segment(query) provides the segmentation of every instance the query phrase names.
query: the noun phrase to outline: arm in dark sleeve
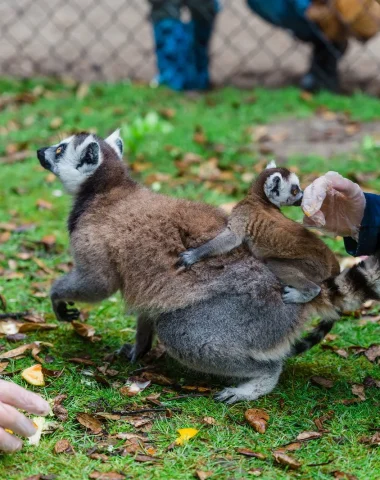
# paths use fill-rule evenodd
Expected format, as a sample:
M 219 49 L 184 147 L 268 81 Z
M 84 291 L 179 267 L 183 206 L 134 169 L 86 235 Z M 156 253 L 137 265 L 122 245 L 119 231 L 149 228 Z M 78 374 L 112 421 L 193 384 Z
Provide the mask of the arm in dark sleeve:
M 366 205 L 364 214 L 359 233 L 359 237 L 357 241 L 350 237 L 345 237 L 344 239 L 346 251 L 351 255 L 355 256 L 370 255 L 374 254 L 378 250 L 380 250 L 380 195 L 365 193 Z

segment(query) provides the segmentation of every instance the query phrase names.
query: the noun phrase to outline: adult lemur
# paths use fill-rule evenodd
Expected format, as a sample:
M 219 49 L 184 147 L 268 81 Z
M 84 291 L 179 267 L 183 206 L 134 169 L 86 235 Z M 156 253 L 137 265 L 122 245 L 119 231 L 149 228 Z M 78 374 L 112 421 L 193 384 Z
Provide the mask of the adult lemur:
M 303 226 L 284 216 L 280 210 L 281 206 L 300 205 L 303 193 L 299 185 L 299 179 L 295 174 L 284 168 L 276 168 L 275 162 L 271 162 L 266 169 L 253 182 L 246 197 L 235 206 L 229 218 L 227 227 L 213 239 L 194 249 L 190 249 L 180 254 L 179 265 L 188 267 L 202 259 L 228 252 L 246 242 L 255 257 L 265 261 L 269 268 L 285 285 L 283 299 L 285 303 L 307 303 L 317 296 L 321 291 L 320 283 L 339 274 L 340 270 L 338 261 L 333 253 L 322 240 Z
M 225 388 L 217 398 L 225 401 L 252 400 L 271 391 L 277 383 L 286 356 L 306 349 L 320 340 L 343 309 L 357 308 L 363 300 L 380 298 L 380 270 L 378 258 L 372 257 L 323 284 L 320 295 L 307 305 L 285 304 L 282 299 L 282 286 L 272 272 L 243 246 L 229 253 L 197 264 L 190 270 L 179 275 L 175 263 L 180 252 L 199 245 L 212 238 L 226 227 L 227 219 L 223 212 L 211 206 L 156 194 L 132 180 L 122 160 L 122 142 L 116 132 L 105 140 L 88 133 L 77 134 L 56 145 L 38 150 L 37 154 L 42 166 L 56 174 L 75 199 L 68 224 L 75 265 L 72 271 L 55 282 L 50 293 L 53 307 L 58 320 L 70 320 L 78 316 L 78 311 L 67 306 L 73 301 L 97 302 L 120 290 L 126 302 L 139 312 L 136 343 L 131 356 L 133 361 L 150 349 L 154 329 L 170 354 L 195 370 L 247 380 L 236 388 Z M 320 314 L 327 321 L 304 340 L 299 340 L 305 322 L 313 312 Z

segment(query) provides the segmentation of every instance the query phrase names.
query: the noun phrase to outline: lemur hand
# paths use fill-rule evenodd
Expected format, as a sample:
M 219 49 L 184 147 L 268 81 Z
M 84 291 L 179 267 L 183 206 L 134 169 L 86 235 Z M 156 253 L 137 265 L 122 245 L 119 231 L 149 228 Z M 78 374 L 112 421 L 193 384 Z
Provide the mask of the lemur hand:
M 198 259 L 195 253 L 195 249 L 191 249 L 191 248 L 179 254 L 179 259 L 177 263 L 176 264 L 177 267 L 183 267 L 187 268 L 189 267 L 198 261 Z
M 21 409 L 33 414 L 45 416 L 49 413 L 50 409 L 49 404 L 38 395 L 27 390 L 9 381 L 0 380 L 0 451 L 7 452 L 13 452 L 21 449 L 23 443 L 19 438 L 12 434 L 7 432 L 6 429 L 11 431 L 18 435 L 25 437 L 31 436 L 36 432 L 36 428 L 31 420 L 30 420 L 16 409 Z
M 335 235 L 350 236 L 357 240 L 360 226 L 364 213 L 366 202 L 364 194 L 359 185 L 345 178 L 336 172 L 331 171 L 317 179 L 305 189 L 302 203 L 302 207 L 305 214 L 304 221 L 304 226 L 313 226 L 321 228 Z

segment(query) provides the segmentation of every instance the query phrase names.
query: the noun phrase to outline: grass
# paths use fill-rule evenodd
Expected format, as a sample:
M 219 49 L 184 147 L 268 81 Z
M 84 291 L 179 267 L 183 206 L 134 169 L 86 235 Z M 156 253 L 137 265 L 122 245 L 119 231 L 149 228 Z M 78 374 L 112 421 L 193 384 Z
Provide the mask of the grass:
M 128 478 L 191 479 L 196 470 L 212 472 L 211 479 L 250 478 L 249 470 L 261 467 L 264 480 L 300 478 L 329 479 L 334 471 L 342 471 L 364 480 L 380 478 L 380 459 L 377 450 L 359 442 L 360 437 L 373 434 L 378 424 L 379 389 L 366 388 L 367 400 L 347 406 L 339 401 L 353 398 L 351 386 L 369 376 L 380 379 L 378 367 L 363 356 L 351 354 L 346 359 L 318 346 L 304 356 L 288 361 L 279 385 L 272 394 L 253 402 L 226 407 L 207 397 L 164 402 L 174 395 L 160 386 L 151 386 L 139 396 L 130 398 L 121 395 L 118 388 L 102 386 L 91 375 L 95 367 L 79 366 L 69 362 L 69 358 L 86 354 L 100 366 L 104 363 L 103 358 L 124 342 L 133 341 L 134 316 L 126 316 L 118 296 L 93 307 L 84 307 L 90 323 L 102 337 L 101 342 L 91 343 L 76 335 L 70 325 L 62 324 L 54 331 L 28 334 L 28 341 L 41 340 L 53 343 L 50 354 L 54 359 L 48 368 L 64 372 L 43 388 L 28 386 L 50 400 L 62 392 L 69 396 L 64 403 L 70 416 L 53 434 L 44 436 L 38 448 L 27 446 L 18 454 L 1 456 L 0 479 L 17 480 L 39 474 L 56 475 L 58 479 L 86 479 L 93 470 L 124 472 Z M 250 127 L 290 117 L 307 118 L 322 106 L 337 112 L 348 112 L 355 121 L 364 122 L 380 119 L 380 101 L 358 94 L 350 98 L 323 94 L 305 100 L 296 89 L 241 91 L 229 88 L 198 96 L 188 96 L 131 84 L 96 84 L 78 91 L 77 85 L 49 80 L 20 81 L 1 79 L 0 91 L 17 99 L 0 112 L 0 157 L 17 150 L 31 150 L 54 143 L 75 131 L 92 130 L 103 136 L 120 126 L 131 151 L 128 159 L 135 177 L 156 189 L 168 194 L 206 201 L 218 205 L 241 198 L 248 185 L 244 175 L 264 158 L 251 149 Z M 48 322 L 55 322 L 47 295 L 50 283 L 64 271 L 70 259 L 65 221 L 70 207 L 70 199 L 62 193 L 60 184 L 44 172 L 34 157 L 1 166 L 0 221 L 33 227 L 14 233 L 0 247 L 0 292 L 6 297 L 9 312 L 33 309 L 44 314 Z M 122 456 L 116 452 L 126 441 L 114 439 L 115 445 L 104 448 L 110 459 L 104 464 L 87 456 L 88 450 L 99 443 L 99 437 L 87 433 L 76 421 L 77 412 L 109 411 L 150 405 L 143 400 L 151 393 L 161 393 L 160 401 L 169 408 L 183 410 L 170 416 L 156 416 L 149 437 L 159 459 L 157 464 L 135 462 L 133 455 Z M 377 142 L 368 142 L 350 155 L 328 159 L 312 156 L 288 159 L 288 165 L 298 168 L 304 178 L 333 169 L 348 175 L 351 171 L 368 173 L 368 188 L 380 190 Z M 328 344 L 341 349 L 359 345 L 366 348 L 379 340 L 380 324 L 345 317 L 333 330 L 337 337 Z M 313 420 L 331 412 L 322 438 L 302 444 L 301 450 L 291 453 L 304 464 L 299 471 L 289 471 L 274 464 L 270 453 L 276 448 L 293 441 L 301 431 L 317 429 Z M 181 176 L 176 162 L 188 152 L 193 152 L 206 160 L 216 156 L 224 178 L 200 180 L 198 166 L 192 166 Z M 201 382 L 198 374 L 186 371 L 169 359 L 159 361 L 159 369 L 183 386 Z M 267 432 L 260 435 L 244 422 L 244 410 L 253 407 L 264 408 L 270 415 Z M 166 450 L 177 436 L 176 429 L 195 427 L 201 432 L 183 447 Z M 137 431 L 127 422 L 109 420 L 104 423 L 104 442 L 114 433 Z M 109 381 L 123 383 L 135 368 L 118 360 L 111 366 L 120 373 Z M 77 452 L 73 457 L 52 452 L 56 441 L 67 438 Z M 328 390 L 313 385 L 309 380 L 314 374 L 334 379 L 334 387 Z M 244 457 L 236 452 L 236 448 L 248 448 L 268 455 L 267 461 Z M 8 371 L 19 370 L 34 364 L 29 353 L 24 358 L 10 363 Z M 45 264 L 45 272 L 33 259 L 21 260 L 18 254 L 29 250 Z M 342 240 L 326 239 L 336 252 L 343 254 Z M 47 235 L 54 235 L 55 243 L 49 251 L 40 241 Z M 150 127 L 145 119 L 150 112 L 158 112 L 158 118 Z M 38 199 L 50 202 L 52 208 L 38 209 Z M 211 426 L 202 422 L 205 416 L 215 418 L 216 424 Z M 27 387 L 18 372 L 10 379 Z M 202 132 L 202 142 L 194 142 L 194 131 Z M 142 121 L 144 134 L 137 127 L 136 118 Z M 207 385 L 215 385 L 215 379 L 202 379 Z M 7 350 L 16 346 L 1 339 Z M 25 92 L 33 93 L 32 101 L 25 97 Z M 12 269 L 19 274 L 10 278 Z

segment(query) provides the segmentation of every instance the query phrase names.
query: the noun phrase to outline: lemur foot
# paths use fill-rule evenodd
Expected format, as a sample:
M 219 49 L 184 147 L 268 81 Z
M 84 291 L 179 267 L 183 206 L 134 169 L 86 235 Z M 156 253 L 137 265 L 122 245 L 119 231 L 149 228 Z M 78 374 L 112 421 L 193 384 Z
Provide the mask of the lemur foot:
M 259 395 L 255 395 L 251 392 L 248 392 L 241 388 L 237 387 L 235 388 L 231 387 L 227 387 L 218 393 L 214 395 L 214 400 L 228 404 L 233 404 L 240 401 L 248 401 L 257 399 Z
M 183 267 L 187 268 L 189 267 L 198 261 L 195 254 L 194 253 L 195 249 L 189 249 L 179 254 L 179 259 L 177 263 L 176 264 L 177 267 Z
M 302 304 L 310 302 L 314 298 L 318 295 L 321 289 L 319 287 L 313 291 L 303 292 L 293 287 L 285 286 L 283 291 L 282 298 L 284 303 L 287 304 L 295 303 L 296 304 Z
M 60 301 L 55 304 L 53 304 L 54 314 L 55 312 L 56 318 L 60 321 L 65 321 L 70 322 L 78 319 L 80 315 L 80 311 L 78 309 L 74 308 L 68 308 L 68 306 L 71 306 L 75 304 L 72 302 L 68 302 Z
M 127 359 L 129 362 L 134 363 L 136 362 L 137 358 L 135 347 L 134 345 L 127 343 L 125 343 L 116 351 L 117 355 L 121 356 L 123 358 Z

